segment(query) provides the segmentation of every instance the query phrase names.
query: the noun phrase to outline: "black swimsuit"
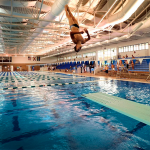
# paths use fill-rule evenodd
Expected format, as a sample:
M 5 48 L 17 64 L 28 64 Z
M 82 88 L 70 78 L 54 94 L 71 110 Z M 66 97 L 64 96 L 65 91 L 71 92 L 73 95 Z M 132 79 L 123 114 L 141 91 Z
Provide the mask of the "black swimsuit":
M 72 27 L 76 27 L 79 28 L 78 24 L 73 24 L 70 26 L 70 30 Z

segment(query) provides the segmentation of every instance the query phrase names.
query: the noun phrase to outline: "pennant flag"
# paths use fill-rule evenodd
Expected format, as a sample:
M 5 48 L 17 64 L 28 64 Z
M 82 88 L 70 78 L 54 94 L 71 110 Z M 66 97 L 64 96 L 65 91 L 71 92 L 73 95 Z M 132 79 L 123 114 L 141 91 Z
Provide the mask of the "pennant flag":
M 139 59 L 140 63 L 141 64 L 143 60 L 143 58 L 141 58 Z
M 28 60 L 31 60 L 31 58 L 32 57 L 28 56 Z
M 40 61 L 40 57 L 37 57 L 37 61 Z
M 33 57 L 33 61 L 36 61 L 36 57 Z

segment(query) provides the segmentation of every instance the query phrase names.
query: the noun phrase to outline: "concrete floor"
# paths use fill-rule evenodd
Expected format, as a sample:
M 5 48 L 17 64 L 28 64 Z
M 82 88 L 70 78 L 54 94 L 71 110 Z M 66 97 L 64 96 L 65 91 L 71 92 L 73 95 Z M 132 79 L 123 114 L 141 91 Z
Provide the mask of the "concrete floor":
M 150 80 L 148 81 L 145 80 L 147 79 L 135 79 L 131 78 L 133 79 L 125 78 L 118 78 L 109 76 L 105 76 L 95 75 L 91 73 L 78 73 L 74 75 L 80 75 L 88 77 L 96 77 L 97 78 L 102 77 L 112 80 L 110 79 L 116 80 L 129 81 L 142 83 L 146 83 L 150 84 Z M 56 71 L 52 71 L 50 72 L 60 73 L 69 74 L 73 74 L 69 72 L 64 72 L 58 71 L 54 72 Z

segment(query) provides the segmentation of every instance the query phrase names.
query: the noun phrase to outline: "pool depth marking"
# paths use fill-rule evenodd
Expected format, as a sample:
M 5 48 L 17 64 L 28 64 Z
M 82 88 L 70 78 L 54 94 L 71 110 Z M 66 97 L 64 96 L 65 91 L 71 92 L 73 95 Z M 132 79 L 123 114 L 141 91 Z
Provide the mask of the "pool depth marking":
M 16 89 L 29 88 L 41 87 L 52 86 L 56 86 L 60 85 L 60 86 L 64 85 L 75 84 L 86 83 L 95 82 L 102 81 L 106 81 L 104 80 L 94 80 L 92 81 L 85 81 L 75 82 L 61 83 L 47 84 L 35 85 L 31 86 L 27 86 L 17 87 L 18 86 L 9 88 L 6 88 L 8 87 L 1 89 L 0 90 L 7 90 Z
M 100 93 L 92 93 L 83 95 L 84 97 L 89 99 L 95 102 L 105 106 L 116 111 L 132 118 L 139 121 L 144 123 L 148 125 L 150 125 L 150 106 L 149 106 L 135 102 L 131 101 L 121 98 L 114 96 L 99 92 Z

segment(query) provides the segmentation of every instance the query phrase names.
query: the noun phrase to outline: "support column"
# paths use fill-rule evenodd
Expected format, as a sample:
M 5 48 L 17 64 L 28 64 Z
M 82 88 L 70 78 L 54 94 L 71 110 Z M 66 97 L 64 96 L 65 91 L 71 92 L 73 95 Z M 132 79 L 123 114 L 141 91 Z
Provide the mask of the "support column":
M 0 66 L 0 72 L 2 72 L 2 66 Z
M 96 68 L 98 68 L 98 51 L 96 51 Z
M 150 42 L 148 42 L 149 49 L 148 50 L 148 56 L 150 56 Z
M 82 61 L 84 61 L 83 53 L 82 52 L 81 57 Z
M 31 66 L 28 66 L 28 71 L 31 71 Z
M 13 71 L 13 65 L 10 66 L 10 71 Z
M 116 47 L 116 59 L 118 59 L 119 53 L 119 47 Z

